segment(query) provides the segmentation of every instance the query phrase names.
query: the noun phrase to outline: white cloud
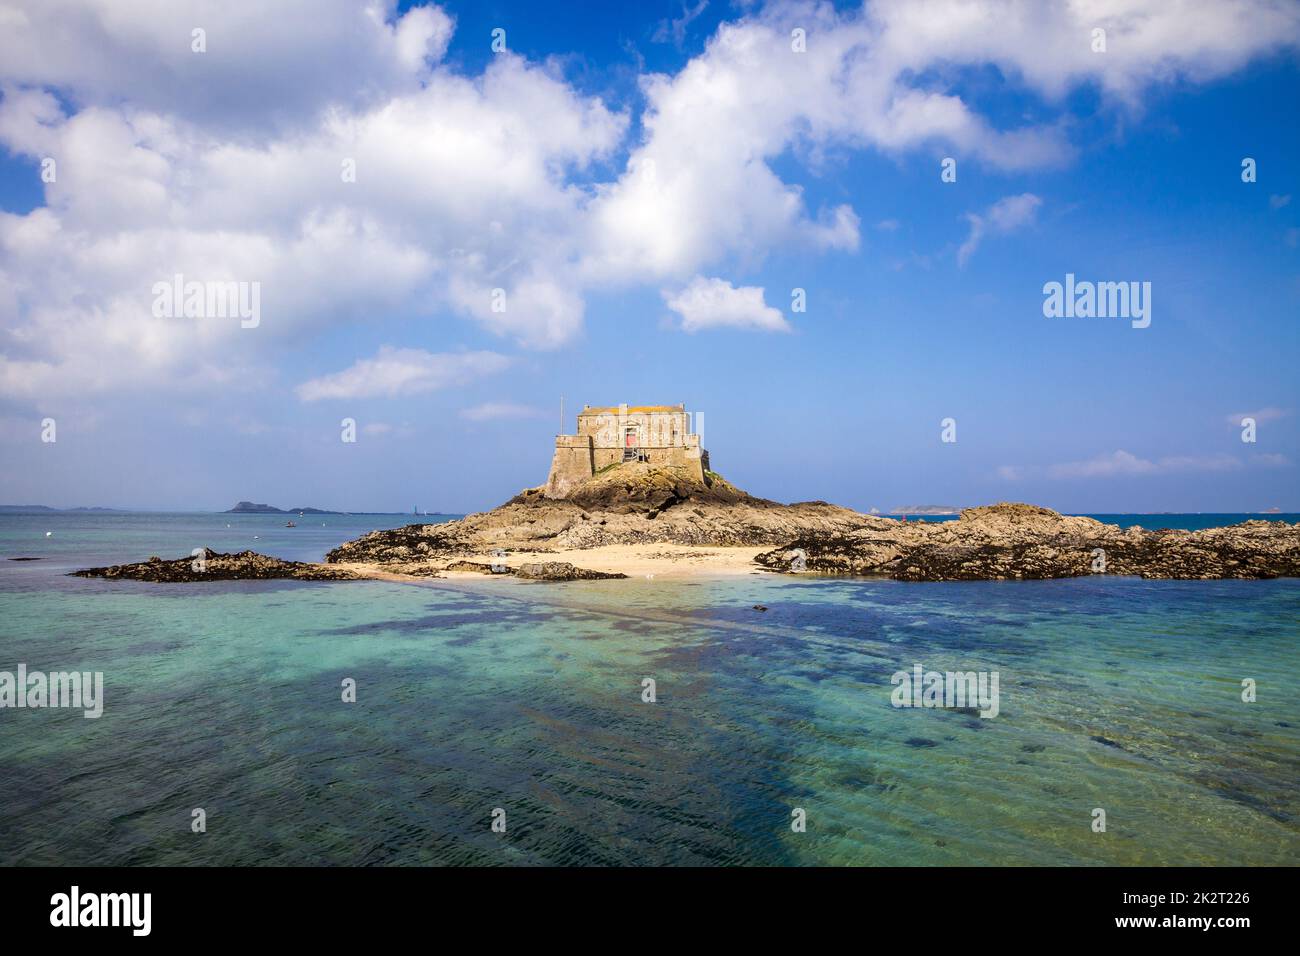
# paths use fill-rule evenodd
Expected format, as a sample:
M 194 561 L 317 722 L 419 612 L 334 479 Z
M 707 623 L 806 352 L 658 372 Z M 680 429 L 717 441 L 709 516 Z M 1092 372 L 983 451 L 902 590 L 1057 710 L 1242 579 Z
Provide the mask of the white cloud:
M 1208 473 L 1238 471 L 1248 466 L 1283 467 L 1290 465 L 1289 459 L 1279 454 L 1256 454 L 1243 459 L 1226 454 L 1203 456 L 1190 455 L 1161 457 L 1156 459 L 1141 458 L 1123 449 L 1084 460 L 1041 466 L 1003 465 L 997 468 L 995 474 L 1002 481 L 1017 482 L 1032 478 L 1045 478 L 1057 480 L 1104 478 L 1142 477 L 1180 473 Z
M 667 19 L 659 22 L 652 36 L 652 40 L 657 43 L 672 42 L 679 50 L 684 42 L 686 33 L 691 23 L 701 15 L 708 7 L 708 0 L 700 0 L 692 7 L 682 3 L 682 16 L 678 18 Z
M 509 402 L 489 402 L 463 409 L 460 413 L 461 417 L 471 421 L 480 422 L 503 419 L 539 418 L 544 417 L 546 413 L 535 407 Z
M 392 97 L 380 108 L 358 113 L 335 112 L 314 131 L 277 136 L 252 145 L 209 135 L 176 117 L 92 107 L 66 117 L 52 96 L 32 91 L 6 95 L 0 105 L 0 142 L 32 157 L 55 156 L 58 179 L 46 187 L 47 206 L 24 216 L 0 214 L 0 322 L 8 334 L 0 342 L 0 391 L 30 399 L 74 390 L 84 393 L 141 386 L 201 388 L 256 369 L 292 338 L 314 328 L 398 310 L 417 315 L 448 309 L 478 320 L 495 333 L 534 347 L 553 347 L 575 336 L 583 317 L 583 295 L 566 262 L 573 254 L 565 232 L 581 214 L 581 196 L 566 183 L 566 174 L 606 154 L 619 141 L 626 119 L 512 55 L 497 57 L 477 83 L 441 70 L 417 91 Z M 263 319 L 257 330 L 239 330 L 236 324 L 152 318 L 151 285 L 177 273 L 196 280 L 260 282 Z M 507 311 L 493 312 L 490 297 L 495 287 L 506 290 Z M 342 159 L 356 160 L 357 182 L 342 181 Z
M 1082 82 L 1094 82 L 1117 99 L 1135 105 L 1144 86 L 1181 80 L 1205 82 L 1237 70 L 1255 56 L 1295 45 L 1300 37 L 1300 6 L 1271 0 L 1230 0 L 1218 4 L 1193 0 L 1074 0 L 1068 3 L 1036 3 L 1011 0 L 886 0 L 871 5 L 871 17 L 880 27 L 879 46 L 892 61 L 917 69 L 938 62 L 961 64 L 990 62 L 1043 95 L 1057 99 Z M 1092 52 L 1092 30 L 1099 27 L 1107 31 L 1106 53 Z
M 374 358 L 360 360 L 347 369 L 302 383 L 294 390 L 302 401 L 333 399 L 407 396 L 464 384 L 503 370 L 512 363 L 508 357 L 493 352 L 433 353 L 416 349 L 399 349 L 384 345 Z
M 994 169 L 1015 170 L 1067 162 L 1072 152 L 1062 121 L 1000 128 L 953 90 L 964 68 L 995 64 L 1011 85 L 1054 99 L 1085 82 L 1130 105 L 1152 84 L 1213 79 L 1300 38 L 1300 7 L 1257 0 L 1208 5 L 1107 0 L 1066 4 L 882 0 L 842 14 L 828 4 L 777 1 L 718 28 L 703 52 L 674 74 L 643 75 L 639 138 L 628 141 L 629 116 L 574 88 L 553 66 L 502 53 L 477 75 L 443 59 L 455 24 L 436 6 L 421 6 L 398 16 L 394 0 L 288 0 L 274 4 L 153 0 L 0 0 L 0 145 L 29 160 L 56 159 L 58 180 L 45 186 L 45 206 L 24 215 L 0 214 L 0 395 L 29 402 L 63 394 L 264 384 L 284 346 L 332 325 L 391 313 L 427 320 L 450 312 L 527 348 L 556 348 L 581 334 L 589 289 L 643 283 L 673 287 L 732 262 L 749 267 L 789 244 L 844 254 L 860 248 L 860 216 L 847 202 L 811 208 L 788 169 L 820 169 L 833 154 L 868 148 L 896 156 L 952 156 Z M 176 272 L 193 279 L 261 282 L 263 320 L 258 328 L 151 318 L 149 289 Z M 779 327 L 760 297 L 732 317 L 746 327 Z M 995 208 L 980 215 L 979 236 L 1016 227 Z M 1096 24 L 1109 30 L 1108 53 L 1092 54 L 1088 41 Z M 190 52 L 193 27 L 207 30 L 207 53 Z M 790 29 L 807 30 L 807 52 L 791 51 Z M 343 160 L 356 160 L 356 182 L 340 179 Z M 492 308 L 494 289 L 505 290 L 505 311 Z
M 957 258 L 959 266 L 964 266 L 987 234 L 1006 235 L 1034 222 L 1042 200 L 1034 194 L 1025 193 L 1018 195 L 1005 197 L 997 201 L 983 214 L 970 214 L 966 216 L 970 226 L 968 237 L 958 251 Z
M 1123 450 L 1118 450 L 1112 453 L 1100 455 L 1088 460 L 1053 465 L 1046 468 L 1048 477 L 1062 479 L 1105 477 L 1144 476 L 1173 472 L 1228 471 L 1240 469 L 1243 465 L 1240 460 L 1228 455 L 1204 456 L 1171 456 L 1153 460 L 1144 459 Z
M 131 110 L 183 116 L 192 123 L 234 131 L 310 123 L 328 106 L 367 107 L 394 93 L 414 91 L 445 52 L 454 28 L 453 20 L 437 6 L 417 7 L 398 17 L 395 0 L 278 0 L 274 3 L 231 4 L 225 0 L 130 0 L 7 0 L 0 10 L 0 84 L 63 89 L 79 107 L 130 104 Z M 205 30 L 206 53 L 192 51 L 192 30 Z
M 662 295 L 668 307 L 682 317 L 682 331 L 693 332 L 713 328 L 734 328 L 767 331 L 790 331 L 790 327 L 779 310 L 765 304 L 763 288 L 749 286 L 737 288 L 721 278 L 706 278 L 697 276 L 684 288 L 675 293 L 664 290 Z

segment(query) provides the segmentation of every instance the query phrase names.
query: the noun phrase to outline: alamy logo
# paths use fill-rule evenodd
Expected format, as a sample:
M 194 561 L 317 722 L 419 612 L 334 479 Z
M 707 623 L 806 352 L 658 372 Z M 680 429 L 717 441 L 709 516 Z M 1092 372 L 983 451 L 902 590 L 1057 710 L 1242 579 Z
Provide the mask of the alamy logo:
M 1147 328 L 1151 322 L 1151 282 L 1076 282 L 1074 273 L 1067 273 L 1064 284 L 1052 281 L 1043 285 L 1043 316 L 1050 318 L 1068 317 L 1129 318 L 1133 328 Z
M 151 893 L 81 893 L 78 886 L 73 885 L 69 893 L 58 893 L 51 897 L 50 924 L 55 927 L 131 927 L 134 937 L 149 936 L 151 929 Z
M 260 323 L 260 281 L 185 281 L 183 274 L 176 273 L 171 281 L 159 281 L 154 283 L 151 290 L 154 296 L 151 313 L 157 318 L 238 318 L 242 328 L 256 328 Z
M 893 674 L 890 683 L 896 686 L 890 697 L 894 708 L 917 707 L 957 709 L 977 708 L 980 718 L 995 718 L 999 712 L 999 672 L 950 672 L 924 671 L 923 665 L 916 664 L 911 672 L 899 671 Z
M 83 709 L 83 716 L 92 719 L 100 717 L 103 711 L 103 672 L 52 672 L 28 671 L 25 663 L 18 663 L 16 672 L 0 671 L 0 708 L 72 708 Z

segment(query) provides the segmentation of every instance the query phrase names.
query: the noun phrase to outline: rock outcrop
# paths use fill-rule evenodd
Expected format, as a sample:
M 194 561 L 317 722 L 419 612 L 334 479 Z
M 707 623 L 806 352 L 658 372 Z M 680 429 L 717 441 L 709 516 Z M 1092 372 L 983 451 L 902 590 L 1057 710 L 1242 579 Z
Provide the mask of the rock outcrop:
M 360 577 L 350 570 L 326 565 L 288 561 L 256 553 L 250 550 L 236 553 L 219 553 L 205 548 L 203 554 L 172 560 L 151 557 L 148 561 L 105 567 L 86 569 L 71 572 L 73 576 L 134 580 L 162 583 L 273 579 L 324 580 L 353 580 Z
M 166 583 L 183 583 L 270 579 L 286 579 L 328 581 L 379 579 L 392 579 L 393 575 L 433 578 L 442 577 L 441 571 L 468 571 L 491 575 L 513 576 L 526 580 L 552 582 L 627 578 L 625 574 L 603 572 L 579 568 L 568 562 L 541 562 L 523 563 L 518 568 L 463 560 L 454 561 L 442 568 L 419 562 L 389 562 L 379 569 L 356 569 L 326 564 L 315 564 L 281 560 L 249 551 L 227 554 L 205 550 L 204 555 L 171 560 L 154 557 L 142 562 L 73 571 L 72 576 Z
M 578 568 L 567 562 L 534 562 L 521 564 L 513 573 L 521 579 L 552 582 L 583 580 L 625 579 L 628 575 L 620 573 L 610 573 Z
M 443 524 L 419 525 L 373 532 L 331 551 L 326 560 L 332 563 L 361 561 L 377 563 L 486 555 L 495 549 L 549 551 L 592 548 L 605 545 L 666 543 L 702 546 L 778 546 L 806 534 L 835 535 L 875 526 L 897 524 L 820 501 L 786 505 L 749 495 L 715 475 L 700 484 L 684 471 L 632 462 L 604 470 L 571 491 L 566 499 L 547 499 L 540 488 L 526 490 L 497 509 Z
M 910 581 L 1044 579 L 1103 574 L 1179 579 L 1266 578 L 1300 576 L 1300 524 L 1254 520 L 1231 526 L 1197 531 L 1124 529 L 1088 518 L 1064 516 L 1045 508 L 1006 503 L 966 510 L 953 522 L 887 522 L 887 527 L 864 528 L 847 534 L 805 534 L 755 559 L 760 566 L 779 572 L 812 572 L 883 576 Z

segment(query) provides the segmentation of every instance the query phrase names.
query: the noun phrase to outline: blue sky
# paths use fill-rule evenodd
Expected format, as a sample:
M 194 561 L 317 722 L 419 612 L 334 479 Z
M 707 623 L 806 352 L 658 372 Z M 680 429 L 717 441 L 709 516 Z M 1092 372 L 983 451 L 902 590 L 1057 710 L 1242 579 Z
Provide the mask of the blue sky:
M 733 6 L 712 2 L 687 19 L 680 4 L 576 5 L 561 13 L 519 3 L 387 8 L 362 21 L 349 2 L 305 32 L 292 14 L 237 26 L 206 2 L 107 28 L 90 7 L 55 30 L 34 4 L 0 62 L 0 502 L 217 510 L 241 498 L 351 510 L 481 510 L 544 480 L 564 395 L 567 431 L 580 404 L 683 402 L 701 413 L 714 468 L 752 493 L 784 500 L 825 499 L 860 508 L 1023 500 L 1075 512 L 1299 510 L 1300 135 L 1292 116 L 1300 87 L 1296 6 L 1251 3 L 1219 23 L 1224 5 L 1138 5 L 1109 17 L 1063 6 L 1035 19 L 995 2 L 957 5 L 967 29 L 937 5 Z M 261 282 L 261 324 L 150 316 L 150 285 L 177 272 L 199 279 Z M 1042 286 L 1070 273 L 1082 280 L 1151 282 L 1151 326 L 1137 330 L 1124 318 L 1044 318 Z M 724 289 L 689 316 L 669 306 L 700 282 Z M 359 156 L 357 183 L 336 183 L 339 157 Z M 809 38 L 804 60 L 786 49 L 793 24 Z M 485 294 L 499 286 L 509 295 L 506 314 L 491 313 Z M 208 50 L 190 51 L 190 26 L 207 24 Z M 736 295 L 759 287 L 763 308 L 746 312 Z M 1092 25 L 1107 28 L 1107 51 L 1090 50 Z M 1256 442 L 1242 443 L 1241 415 L 1257 419 Z M 44 156 L 59 161 L 54 185 L 39 178 Z M 358 421 L 358 441 L 340 442 L 342 418 Z M 957 159 L 957 182 L 940 181 L 942 158 Z M 941 419 L 956 419 L 957 442 L 941 442 Z M 1257 161 L 1257 182 L 1241 182 L 1242 158 Z M 807 312 L 790 311 L 793 288 L 806 290 Z M 508 53 L 491 51 L 494 28 L 505 28 Z M 636 178 L 646 157 L 657 163 L 650 186 Z M 57 442 L 40 441 L 44 418 L 57 421 Z M 1164 15 L 1200 27 L 1167 31 Z

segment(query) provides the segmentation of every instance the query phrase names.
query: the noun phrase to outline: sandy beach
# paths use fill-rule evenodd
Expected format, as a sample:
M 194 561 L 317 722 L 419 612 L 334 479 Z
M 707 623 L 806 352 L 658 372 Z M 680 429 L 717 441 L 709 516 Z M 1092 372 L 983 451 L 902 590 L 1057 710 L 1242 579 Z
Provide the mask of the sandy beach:
M 654 543 L 643 545 L 611 545 L 593 548 L 552 551 L 513 551 L 503 556 L 494 556 L 490 553 L 471 555 L 463 559 L 471 562 L 502 565 L 515 569 L 526 563 L 547 562 L 568 562 L 581 569 L 624 574 L 631 578 L 666 580 L 705 577 L 725 577 L 770 573 L 754 563 L 755 556 L 771 548 L 767 547 L 709 547 Z M 367 578 L 398 581 L 428 580 L 426 574 L 393 572 L 392 567 L 373 562 L 341 562 L 330 566 L 351 571 Z M 426 569 L 448 579 L 481 579 L 492 576 L 476 571 L 442 569 L 449 563 L 445 557 L 411 568 Z M 500 575 L 504 579 L 513 579 L 512 575 Z

